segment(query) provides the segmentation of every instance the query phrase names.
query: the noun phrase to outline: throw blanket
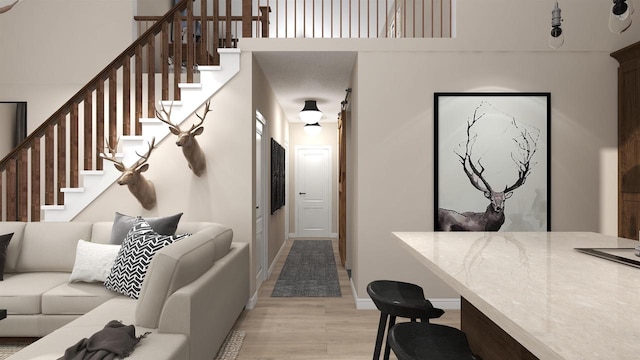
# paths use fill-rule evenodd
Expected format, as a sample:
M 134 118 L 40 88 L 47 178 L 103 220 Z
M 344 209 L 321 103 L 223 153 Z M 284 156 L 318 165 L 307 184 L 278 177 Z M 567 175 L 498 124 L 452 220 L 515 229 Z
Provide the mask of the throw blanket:
M 110 360 L 127 357 L 133 352 L 134 348 L 138 342 L 149 334 L 148 332 L 138 337 L 135 336 L 135 327 L 132 325 L 123 325 L 120 321 L 112 320 L 101 330 L 92 335 L 89 339 L 85 338 L 66 350 L 64 356 L 57 360 Z

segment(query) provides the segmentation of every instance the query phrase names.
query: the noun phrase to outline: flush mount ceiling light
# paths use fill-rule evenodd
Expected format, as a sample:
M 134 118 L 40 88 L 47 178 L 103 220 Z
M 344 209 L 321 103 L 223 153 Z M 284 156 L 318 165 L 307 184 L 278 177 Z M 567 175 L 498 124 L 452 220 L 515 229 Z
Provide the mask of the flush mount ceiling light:
M 634 12 L 633 5 L 633 0 L 627 2 L 626 0 L 613 0 L 614 5 L 613 6 L 610 13 L 609 24 L 609 28 L 611 32 L 616 33 L 621 33 L 628 29 L 631 24 L 632 20 L 631 16 Z
M 320 133 L 322 128 L 318 122 L 311 124 L 305 124 L 304 126 L 304 132 L 311 136 L 315 136 L 319 134 Z
M 564 41 L 564 37 L 561 25 L 562 20 L 561 15 L 561 9 L 560 9 L 557 1 L 556 0 L 554 8 L 552 11 L 552 28 L 550 33 L 549 44 L 550 48 L 556 49 L 563 45 Z
M 318 108 L 315 100 L 305 100 L 305 104 L 303 109 L 299 113 L 299 118 L 307 124 L 317 124 L 322 117 L 322 112 Z

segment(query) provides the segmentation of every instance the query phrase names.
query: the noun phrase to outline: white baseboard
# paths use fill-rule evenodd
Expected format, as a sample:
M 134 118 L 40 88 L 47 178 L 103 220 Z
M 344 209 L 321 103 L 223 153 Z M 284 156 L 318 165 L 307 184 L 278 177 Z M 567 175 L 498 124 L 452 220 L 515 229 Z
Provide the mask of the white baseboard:
M 460 298 L 428 298 L 435 308 L 439 308 L 445 310 L 460 310 L 461 306 Z M 356 309 L 361 310 L 377 310 L 376 306 L 370 298 L 358 298 L 356 290 L 354 285 L 352 279 L 350 279 L 350 283 L 352 292 L 356 306 Z
M 245 306 L 245 308 L 249 310 L 254 309 L 257 303 L 258 299 L 258 290 L 256 290 L 251 298 L 250 298 Z
M 289 240 L 287 239 L 285 239 L 274 259 L 274 260 L 268 269 L 268 278 L 270 278 L 274 270 L 278 260 L 282 254 L 286 245 Z
M 333 239 L 337 239 L 338 238 L 338 234 L 336 233 L 331 233 L 330 232 L 329 237 Z

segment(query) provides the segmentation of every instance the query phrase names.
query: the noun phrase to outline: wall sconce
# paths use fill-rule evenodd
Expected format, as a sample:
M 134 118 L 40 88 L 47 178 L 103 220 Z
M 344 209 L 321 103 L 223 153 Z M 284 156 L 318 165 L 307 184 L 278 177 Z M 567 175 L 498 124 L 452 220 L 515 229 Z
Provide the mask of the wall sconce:
M 561 15 L 561 10 L 559 7 L 558 2 L 556 0 L 554 8 L 552 11 L 552 28 L 550 33 L 549 44 L 550 48 L 556 49 L 563 45 L 564 41 L 564 37 L 561 25 L 562 20 Z
M 631 25 L 632 21 L 631 16 L 634 12 L 633 7 L 633 0 L 628 2 L 628 4 L 626 0 L 613 0 L 614 5 L 611 10 L 609 20 L 609 28 L 611 32 L 616 33 L 621 33 L 625 31 Z
M 299 118 L 307 124 L 317 124 L 322 117 L 322 112 L 318 108 L 315 100 L 305 100 L 305 104 L 303 109 L 299 113 Z

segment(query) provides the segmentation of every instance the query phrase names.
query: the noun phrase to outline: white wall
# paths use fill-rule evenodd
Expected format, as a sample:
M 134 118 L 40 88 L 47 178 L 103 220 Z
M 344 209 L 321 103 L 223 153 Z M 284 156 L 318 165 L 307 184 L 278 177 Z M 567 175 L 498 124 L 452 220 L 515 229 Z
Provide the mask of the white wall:
M 392 231 L 433 231 L 434 182 L 434 152 L 433 93 L 443 91 L 470 92 L 475 91 L 550 92 L 552 105 L 551 134 L 551 222 L 553 231 L 595 231 L 615 234 L 616 228 L 606 228 L 600 219 L 603 207 L 616 208 L 616 189 L 602 187 L 601 169 L 615 167 L 615 158 L 605 158 L 606 163 L 601 163 L 603 154 L 617 147 L 616 114 L 616 63 L 605 53 L 534 53 L 520 52 L 498 53 L 410 53 L 368 52 L 358 55 L 358 91 L 354 93 L 358 100 L 357 130 L 354 134 L 357 138 L 358 179 L 355 185 L 359 191 L 355 206 L 358 218 L 354 225 L 357 229 L 357 267 L 352 270 L 359 295 L 364 294 L 367 283 L 379 278 L 396 278 L 423 284 L 430 297 L 455 297 L 453 293 L 431 275 L 404 251 L 390 235 Z M 607 175 L 607 183 L 615 183 L 616 171 Z M 614 211 L 606 218 L 616 218 Z
M 10 11 L 0 15 L 0 101 L 27 101 L 29 110 L 27 130 L 29 134 L 36 128 L 119 54 L 132 42 L 134 0 L 27 0 L 18 4 Z
M 286 220 L 286 215 L 291 207 L 290 199 L 286 199 L 285 207 L 281 208 L 275 214 L 270 214 L 271 194 L 270 188 L 271 180 L 270 164 L 271 154 L 270 138 L 274 138 L 278 143 L 284 147 L 289 143 L 289 123 L 284 112 L 280 106 L 258 62 L 253 58 L 253 84 L 252 88 L 253 94 L 254 114 L 257 109 L 265 118 L 266 122 L 266 130 L 263 134 L 262 139 L 266 156 L 264 157 L 263 166 L 267 168 L 267 176 L 263 180 L 265 184 L 264 189 L 267 193 L 268 202 L 264 204 L 264 214 L 267 226 L 268 258 L 268 266 L 271 266 L 277 254 L 283 245 L 288 236 L 287 229 L 285 228 Z M 290 153 L 291 149 L 287 149 L 287 153 Z

